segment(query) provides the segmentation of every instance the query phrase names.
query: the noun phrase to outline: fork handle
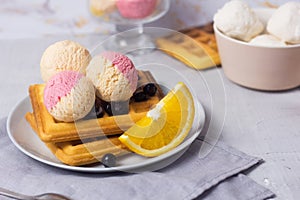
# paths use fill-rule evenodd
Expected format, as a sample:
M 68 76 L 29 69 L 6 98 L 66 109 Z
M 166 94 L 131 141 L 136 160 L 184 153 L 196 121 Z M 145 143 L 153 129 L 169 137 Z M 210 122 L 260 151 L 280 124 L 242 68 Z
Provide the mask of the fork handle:
M 29 196 L 21 194 L 5 189 L 0 187 L 0 195 L 1 195 L 15 199 L 22 200 L 33 200 L 33 198 Z

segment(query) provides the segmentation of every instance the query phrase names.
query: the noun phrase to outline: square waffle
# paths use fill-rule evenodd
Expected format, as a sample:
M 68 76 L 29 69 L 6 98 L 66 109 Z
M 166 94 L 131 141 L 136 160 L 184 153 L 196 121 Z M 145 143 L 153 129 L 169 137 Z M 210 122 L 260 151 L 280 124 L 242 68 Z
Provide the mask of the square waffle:
M 160 101 L 163 96 L 162 90 L 157 85 L 157 89 L 156 95 L 143 102 L 136 102 L 131 100 L 129 104 L 129 113 L 124 115 L 112 116 L 105 115 L 101 118 L 89 119 L 82 119 L 75 122 L 59 122 L 52 117 L 47 110 L 43 102 L 43 93 L 45 85 L 43 84 L 36 84 L 29 87 L 29 92 L 34 115 L 37 127 L 37 132 L 41 140 L 47 143 L 53 143 L 97 137 L 120 134 L 125 130 L 132 126 L 134 123 L 146 115 L 147 111 L 153 106 Z M 139 71 L 139 76 L 138 87 L 146 83 L 157 83 L 149 71 Z
M 184 34 L 175 33 L 161 38 L 158 38 L 156 41 L 157 45 L 161 50 L 174 57 L 191 67 L 197 69 L 204 69 L 216 66 L 222 64 L 221 63 L 217 47 L 216 39 L 214 34 L 213 27 L 212 23 L 211 23 L 204 26 L 196 27 L 180 31 Z
M 116 156 L 121 156 L 129 153 L 129 150 L 119 141 L 118 136 L 111 136 L 113 137 L 108 137 L 92 138 L 81 141 L 81 140 L 65 142 L 55 143 L 45 143 L 46 145 L 57 158 L 63 163 L 73 166 L 78 166 L 90 164 L 99 162 L 104 155 L 108 153 L 112 153 Z M 28 122 L 34 131 L 39 135 L 36 120 L 34 114 L 28 112 L 25 117 Z

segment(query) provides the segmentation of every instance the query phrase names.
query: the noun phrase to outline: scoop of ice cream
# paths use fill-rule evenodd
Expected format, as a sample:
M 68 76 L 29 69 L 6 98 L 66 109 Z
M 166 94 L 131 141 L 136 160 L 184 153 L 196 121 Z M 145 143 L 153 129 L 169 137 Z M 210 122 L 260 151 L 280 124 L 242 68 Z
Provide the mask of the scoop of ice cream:
M 258 17 L 249 6 L 248 4 L 243 1 L 239 0 L 232 0 L 227 3 L 215 14 L 214 18 L 214 22 L 219 30 L 225 34 L 231 37 L 248 42 L 254 37 L 261 33 L 264 29 L 264 25 L 259 19 Z
M 101 54 L 94 57 L 87 68 L 87 77 L 91 79 L 95 86 L 97 90 L 97 96 L 103 100 L 108 101 L 125 101 L 129 99 L 133 94 L 137 87 L 138 75 L 137 71 L 131 60 L 126 56 L 119 53 L 113 52 L 105 52 Z
M 88 114 L 91 110 L 94 104 L 95 100 L 95 90 L 92 82 L 86 77 L 78 72 L 72 71 L 63 71 L 53 76 L 47 83 L 44 90 L 44 103 L 49 113 L 56 119 L 60 121 L 69 122 L 77 120 L 82 118 Z
M 262 34 L 264 35 L 260 35 L 254 38 L 249 42 L 250 44 L 258 46 L 273 47 L 287 46 L 286 43 L 280 40 L 276 37 L 272 35 L 268 34 Z
M 96 16 L 100 16 L 104 14 L 105 13 L 109 13 L 116 9 L 116 1 L 118 0 L 90 0 L 90 7 L 91 13 L 95 15 Z
M 126 18 L 130 18 L 137 19 L 146 17 L 150 15 L 154 12 L 156 6 L 157 0 L 118 0 L 117 3 L 117 7 L 121 15 Z
M 77 71 L 85 75 L 86 68 L 90 61 L 91 57 L 89 51 L 85 48 L 79 44 L 75 42 L 67 40 L 63 40 L 65 41 L 60 41 L 53 44 L 48 47 L 43 54 L 41 59 L 40 66 L 41 73 L 42 79 L 46 82 L 54 75 L 60 71 L 69 70 Z
M 300 43 L 300 2 L 289 2 L 279 7 L 273 14 L 269 20 L 267 26 L 267 31 L 272 34 L 276 36 L 282 40 L 289 43 L 295 44 Z

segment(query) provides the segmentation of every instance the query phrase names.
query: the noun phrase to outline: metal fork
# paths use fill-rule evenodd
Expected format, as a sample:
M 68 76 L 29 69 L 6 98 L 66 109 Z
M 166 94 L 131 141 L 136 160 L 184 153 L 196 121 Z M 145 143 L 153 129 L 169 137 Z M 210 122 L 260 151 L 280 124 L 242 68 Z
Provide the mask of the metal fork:
M 71 200 L 71 199 L 59 194 L 53 193 L 46 193 L 38 195 L 33 196 L 27 195 L 22 194 L 18 193 L 2 188 L 0 188 L 0 195 L 1 195 L 15 199 L 24 200 Z

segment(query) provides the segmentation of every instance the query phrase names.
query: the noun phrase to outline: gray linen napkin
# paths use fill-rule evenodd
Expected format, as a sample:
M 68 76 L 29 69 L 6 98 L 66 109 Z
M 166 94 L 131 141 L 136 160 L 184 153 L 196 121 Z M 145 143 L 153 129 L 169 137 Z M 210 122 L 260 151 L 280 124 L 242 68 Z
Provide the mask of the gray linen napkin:
M 110 199 L 146 199 L 202 199 L 209 200 L 218 199 L 260 200 L 273 196 L 273 193 L 267 189 L 259 185 L 243 174 L 241 172 L 259 163 L 260 159 L 245 154 L 227 146 L 219 142 L 206 157 L 200 159 L 198 151 L 201 145 L 202 141 L 197 139 L 185 153 L 182 157 L 166 168 L 153 172 L 147 172 L 136 174 L 117 173 L 107 174 L 88 174 L 73 172 L 52 167 L 31 159 L 19 151 L 12 143 L 7 135 L 5 124 L 7 119 L 1 119 L 0 124 L 0 187 L 3 187 L 26 194 L 36 194 L 46 192 L 58 192 L 77 200 Z

